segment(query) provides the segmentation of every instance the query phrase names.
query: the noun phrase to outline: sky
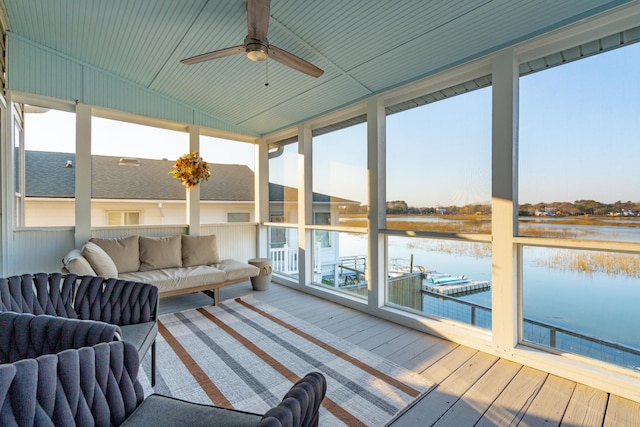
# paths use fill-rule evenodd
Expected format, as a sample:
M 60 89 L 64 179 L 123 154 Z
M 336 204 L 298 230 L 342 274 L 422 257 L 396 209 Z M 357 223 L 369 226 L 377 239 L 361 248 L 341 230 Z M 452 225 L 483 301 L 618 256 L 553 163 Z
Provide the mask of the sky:
M 93 117 L 92 122 L 92 154 L 125 157 L 174 160 L 188 152 L 189 146 L 189 138 L 188 133 Z M 27 114 L 25 126 L 25 148 L 29 150 L 63 152 L 75 153 L 75 119 L 73 113 L 51 110 L 44 114 Z M 200 142 L 200 153 L 206 161 L 212 163 L 235 164 L 245 164 L 254 170 L 254 144 L 227 140 L 202 135 Z
M 640 151 L 640 43 L 520 78 L 519 169 L 519 203 L 557 202 L 590 199 L 610 204 L 618 200 L 640 202 L 640 188 L 637 184 Z M 486 88 L 389 116 L 387 120 L 387 200 L 405 200 L 411 206 L 442 206 L 489 203 L 491 198 L 491 88 Z M 366 124 L 361 124 L 314 138 L 313 191 L 367 203 Z M 93 154 L 118 156 L 174 159 L 188 151 L 188 135 L 184 133 L 95 118 L 92 123 Z M 73 152 L 75 143 L 74 115 L 70 113 L 52 112 L 27 115 L 25 135 L 27 149 Z M 254 152 L 252 144 L 202 137 L 200 154 L 210 163 L 248 164 L 253 170 Z M 270 172 L 273 181 L 294 187 L 297 176 L 297 156 L 295 147 L 290 147 L 280 159 L 270 161 L 280 169 Z

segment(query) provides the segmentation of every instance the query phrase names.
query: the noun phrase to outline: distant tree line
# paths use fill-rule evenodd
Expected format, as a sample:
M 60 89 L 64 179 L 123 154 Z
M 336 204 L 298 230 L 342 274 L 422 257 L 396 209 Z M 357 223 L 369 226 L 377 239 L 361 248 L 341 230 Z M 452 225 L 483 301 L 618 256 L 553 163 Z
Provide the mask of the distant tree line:
M 551 215 L 556 216 L 566 216 L 589 215 L 597 216 L 608 215 L 629 215 L 636 216 L 640 211 L 640 202 L 627 201 L 627 202 L 618 201 L 614 203 L 603 203 L 592 200 L 578 200 L 574 202 L 563 202 L 539 203 L 533 204 L 527 203 L 519 205 L 519 216 Z M 472 215 L 491 215 L 491 204 L 471 204 L 459 207 L 458 206 L 417 207 L 409 206 L 404 200 L 387 201 L 387 214 L 401 214 L 425 215 L 429 214 Z

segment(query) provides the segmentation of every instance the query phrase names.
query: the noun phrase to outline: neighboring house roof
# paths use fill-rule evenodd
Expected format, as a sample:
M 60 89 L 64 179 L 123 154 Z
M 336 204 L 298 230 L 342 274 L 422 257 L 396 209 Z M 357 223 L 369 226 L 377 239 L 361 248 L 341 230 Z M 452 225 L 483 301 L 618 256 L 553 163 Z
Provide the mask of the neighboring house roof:
M 174 200 L 184 200 L 186 196 L 185 187 L 168 173 L 174 166 L 173 160 L 137 159 L 140 166 L 120 165 L 120 157 L 93 155 L 92 160 L 92 197 L 99 199 Z M 74 153 L 63 153 L 27 150 L 25 154 L 25 181 L 27 197 L 72 198 L 75 194 L 75 175 L 76 159 Z M 206 201 L 254 201 L 254 173 L 248 166 L 210 163 L 211 177 L 201 184 L 200 199 Z M 287 200 L 297 200 L 297 189 L 269 182 L 269 201 L 276 202 Z M 317 193 L 313 193 L 313 201 L 317 203 L 330 203 L 353 204 L 358 202 Z
M 185 187 L 168 173 L 173 169 L 174 160 L 138 159 L 139 166 L 120 165 L 120 157 L 93 155 L 92 160 L 92 197 L 100 199 L 182 200 L 186 198 Z M 25 163 L 26 197 L 75 197 L 75 169 L 76 165 L 75 154 L 34 151 L 25 151 Z M 228 201 L 254 201 L 254 173 L 247 165 L 210 164 L 211 178 L 201 184 L 201 200 Z M 72 167 L 65 167 L 68 160 L 72 163 Z
M 269 200 L 274 202 L 297 201 L 298 193 L 298 189 L 292 187 L 284 186 L 269 182 Z M 350 204 L 360 204 L 359 202 L 338 197 L 332 197 L 328 195 L 314 192 L 313 195 L 313 203 L 327 203 Z

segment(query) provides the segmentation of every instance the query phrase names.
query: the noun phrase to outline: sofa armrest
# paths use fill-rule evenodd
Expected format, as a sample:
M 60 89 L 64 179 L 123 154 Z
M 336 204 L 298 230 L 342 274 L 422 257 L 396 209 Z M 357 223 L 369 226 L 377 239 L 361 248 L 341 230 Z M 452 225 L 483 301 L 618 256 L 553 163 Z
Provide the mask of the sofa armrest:
M 108 342 L 121 340 L 122 334 L 118 326 L 101 322 L 80 320 L 44 315 L 34 316 L 36 315 L 11 312 L 1 312 L 0 317 L 0 363 L 9 363 L 26 358 L 34 358 L 46 354 L 57 353 L 67 349 L 90 346 L 103 342 Z
M 74 308 L 79 318 L 89 320 L 97 320 L 122 326 L 127 325 L 155 321 L 157 317 L 159 299 L 157 287 L 148 283 L 134 282 L 111 278 L 106 279 L 101 277 L 89 276 L 78 277 L 79 281 L 74 303 Z

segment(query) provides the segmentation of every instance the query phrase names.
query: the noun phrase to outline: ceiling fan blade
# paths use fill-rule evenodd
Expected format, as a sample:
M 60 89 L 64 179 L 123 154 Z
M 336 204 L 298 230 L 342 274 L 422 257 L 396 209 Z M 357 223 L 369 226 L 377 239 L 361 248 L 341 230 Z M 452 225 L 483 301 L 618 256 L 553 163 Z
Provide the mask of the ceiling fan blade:
M 269 57 L 282 64 L 316 78 L 322 75 L 325 71 L 308 62 L 288 52 L 276 47 L 277 46 L 269 45 Z
M 211 60 L 232 55 L 245 52 L 245 48 L 244 45 L 241 45 L 214 51 L 202 54 L 181 60 L 182 63 L 189 65 Z
M 264 42 L 267 40 L 267 36 L 270 14 L 270 0 L 247 0 L 247 16 L 248 38 L 255 39 Z

